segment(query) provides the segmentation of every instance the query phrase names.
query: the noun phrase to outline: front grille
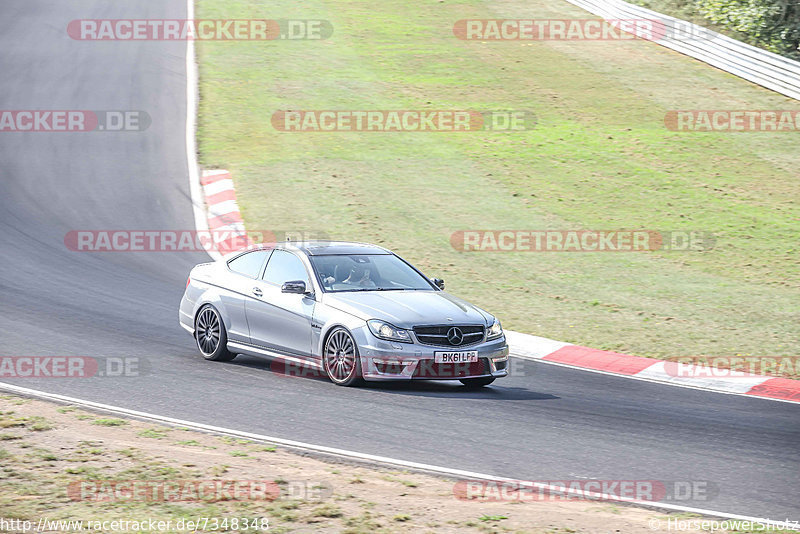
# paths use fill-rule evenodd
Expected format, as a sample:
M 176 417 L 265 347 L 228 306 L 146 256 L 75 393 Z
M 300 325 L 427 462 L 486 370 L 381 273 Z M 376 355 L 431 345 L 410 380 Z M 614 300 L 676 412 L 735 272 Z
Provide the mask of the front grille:
M 419 342 L 423 344 L 442 346 L 463 346 L 477 343 L 482 341 L 484 337 L 484 326 L 480 325 L 438 325 L 434 326 L 415 326 L 413 330 Z M 448 333 L 453 334 L 458 332 L 451 332 L 451 329 L 457 329 L 461 334 L 461 342 L 451 342 L 452 336 L 448 337 Z
M 488 359 L 484 358 L 479 358 L 478 362 L 458 363 L 436 363 L 432 360 L 420 360 L 413 374 L 413 378 L 457 378 L 490 374 L 490 369 Z

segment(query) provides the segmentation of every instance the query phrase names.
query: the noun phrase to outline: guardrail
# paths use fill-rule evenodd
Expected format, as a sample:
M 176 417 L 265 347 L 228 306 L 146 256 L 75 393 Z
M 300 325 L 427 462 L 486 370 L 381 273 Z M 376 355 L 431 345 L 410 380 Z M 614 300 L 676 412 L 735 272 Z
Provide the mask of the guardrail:
M 632 19 L 643 19 L 655 21 L 664 25 L 658 33 L 664 35 L 652 41 L 661 45 L 702 61 L 730 73 L 789 97 L 800 100 L 800 62 L 789 59 L 744 43 L 695 24 L 619 0 L 566 0 L 571 3 L 605 19 L 619 20 Z

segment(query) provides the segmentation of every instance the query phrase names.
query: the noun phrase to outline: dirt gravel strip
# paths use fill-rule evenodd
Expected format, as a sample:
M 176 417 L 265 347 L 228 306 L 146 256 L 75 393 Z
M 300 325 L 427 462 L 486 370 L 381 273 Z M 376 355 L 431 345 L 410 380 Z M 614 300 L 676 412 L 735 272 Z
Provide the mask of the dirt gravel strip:
M 1 532 L 19 532 L 8 528 L 10 521 L 84 521 L 84 526 L 97 522 L 145 520 L 171 522 L 173 533 L 179 523 L 202 517 L 228 520 L 227 528 L 217 528 L 217 532 L 248 532 L 232 527 L 233 518 L 264 518 L 270 532 L 401 532 L 652 533 L 682 524 L 684 532 L 701 532 L 699 515 L 671 514 L 606 502 L 582 500 L 553 500 L 492 502 L 459 498 L 456 480 L 399 470 L 374 468 L 316 458 L 268 444 L 105 415 L 73 407 L 12 395 L 1 395 L 0 400 L 0 522 Z M 209 493 L 209 481 L 215 481 L 223 490 Z

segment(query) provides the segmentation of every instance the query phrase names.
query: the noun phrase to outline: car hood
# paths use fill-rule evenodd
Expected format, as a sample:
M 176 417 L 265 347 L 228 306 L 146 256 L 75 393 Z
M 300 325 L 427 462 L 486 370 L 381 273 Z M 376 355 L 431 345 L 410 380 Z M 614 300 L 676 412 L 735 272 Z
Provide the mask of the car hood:
M 410 291 L 374 291 L 329 293 L 325 295 L 325 303 L 332 307 L 366 320 L 373 319 L 381 319 L 401 328 L 410 328 L 416 325 L 431 324 L 475 324 L 488 325 L 493 316 L 470 303 L 442 291 Z

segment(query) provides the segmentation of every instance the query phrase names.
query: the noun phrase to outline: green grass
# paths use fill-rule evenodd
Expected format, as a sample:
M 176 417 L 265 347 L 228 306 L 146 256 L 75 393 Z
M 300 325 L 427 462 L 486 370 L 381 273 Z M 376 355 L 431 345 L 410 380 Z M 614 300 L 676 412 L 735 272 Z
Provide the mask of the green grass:
M 682 133 L 665 130 L 664 113 L 674 109 L 798 109 L 798 103 L 649 42 L 479 42 L 454 39 L 451 25 L 464 18 L 587 18 L 589 14 L 560 0 L 484 2 L 313 0 L 309 3 L 199 0 L 198 18 L 320 18 L 332 21 L 335 34 L 325 41 L 201 42 L 199 46 L 201 102 L 198 133 L 201 164 L 231 169 L 245 220 L 250 230 L 304 231 L 333 238 L 374 242 L 391 248 L 433 276 L 446 278 L 448 290 L 497 314 L 506 328 L 593 347 L 655 357 L 690 355 L 795 355 L 800 334 L 800 253 L 800 172 L 797 133 Z M 272 112 L 288 109 L 414 109 L 531 110 L 539 119 L 535 128 L 525 132 L 413 133 L 283 133 L 270 126 Z M 618 229 L 701 230 L 716 235 L 716 247 L 706 252 L 599 253 L 463 253 L 450 246 L 451 233 L 466 229 Z
M 28 428 L 34 431 L 44 431 L 53 429 L 54 427 L 50 422 L 41 417 L 33 417 L 31 422 Z
M 4 412 L 0 411 L 0 428 L 25 428 L 32 431 L 46 431 L 54 428 L 52 422 L 40 416 L 18 416 L 12 411 Z M 10 434 L 3 434 L 0 439 L 5 440 L 18 439 L 18 436 Z
M 312 512 L 312 516 L 316 517 L 335 518 L 341 517 L 345 514 L 337 507 L 333 505 L 329 504 L 325 504 L 316 508 Z
M 94 425 L 105 426 L 121 426 L 129 424 L 125 420 L 114 418 L 98 418 L 90 423 Z
M 384 476 L 383 479 L 388 481 L 401 483 L 403 485 L 410 488 L 415 488 L 419 485 L 415 482 L 396 478 L 389 476 Z M 351 483 L 356 483 L 355 481 L 351 481 Z
M 161 428 L 159 429 L 153 428 L 149 429 L 146 429 L 138 432 L 137 435 L 148 438 L 157 439 L 162 439 L 167 437 L 167 433 L 171 429 Z

